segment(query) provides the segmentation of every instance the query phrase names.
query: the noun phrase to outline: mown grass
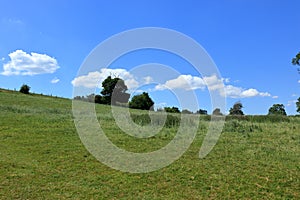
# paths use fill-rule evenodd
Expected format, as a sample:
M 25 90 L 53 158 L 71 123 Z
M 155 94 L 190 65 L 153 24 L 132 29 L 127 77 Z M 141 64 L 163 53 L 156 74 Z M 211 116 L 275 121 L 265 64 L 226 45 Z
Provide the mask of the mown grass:
M 179 159 L 167 167 L 150 173 L 140 174 L 125 173 L 111 169 L 96 160 L 85 148 L 81 142 L 74 126 L 70 100 L 34 95 L 24 95 L 16 92 L 0 91 L 0 199 L 166 199 L 300 199 L 300 119 L 296 117 L 289 117 L 282 119 L 271 119 L 267 117 L 258 117 L 248 116 L 242 119 L 232 118 L 227 118 L 223 132 L 217 144 L 209 155 L 203 159 L 198 158 L 199 150 L 208 127 L 208 117 L 201 117 L 196 138 L 186 153 Z M 169 126 L 164 127 L 160 133 L 153 137 L 145 139 L 138 139 L 124 134 L 116 125 L 110 112 L 110 106 L 96 105 L 97 116 L 101 125 L 105 129 L 108 136 L 114 143 L 122 148 L 137 152 L 146 152 L 158 149 L 172 140 L 177 130 L 177 123 L 172 124 L 172 120 L 177 121 L 176 115 L 172 115 Z M 133 110 L 132 114 L 136 119 L 147 118 L 147 113 Z

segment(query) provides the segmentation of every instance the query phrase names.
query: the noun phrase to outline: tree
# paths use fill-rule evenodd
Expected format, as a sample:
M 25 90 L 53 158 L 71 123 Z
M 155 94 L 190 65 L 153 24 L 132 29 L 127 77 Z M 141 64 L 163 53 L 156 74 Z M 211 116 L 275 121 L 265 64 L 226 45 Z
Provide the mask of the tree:
M 126 93 L 127 89 L 127 87 L 122 79 L 115 77 L 117 78 L 111 78 L 111 76 L 108 76 L 102 83 L 103 91 L 102 89 L 101 93 L 103 96 L 102 101 L 103 99 L 103 103 L 107 104 L 111 104 L 116 105 L 116 102 L 125 103 L 127 103 L 130 96 L 130 94 Z
M 229 113 L 230 111 L 230 115 L 244 115 L 244 114 L 242 110 L 243 106 L 241 102 L 237 102 L 232 106 L 234 107 L 230 108 Z
M 282 115 L 286 116 L 287 115 L 285 109 L 284 105 L 282 104 L 274 104 L 273 106 L 269 108 L 268 116 L 269 115 Z
M 300 66 L 300 51 L 292 60 L 292 64 L 295 65 L 296 65 Z M 300 68 L 298 68 L 298 72 L 300 73 Z
M 214 111 L 212 113 L 212 115 L 223 115 L 220 110 L 220 108 L 218 108 L 214 109 Z
M 152 99 L 150 98 L 148 93 L 144 92 L 142 94 L 133 96 L 132 100 L 129 103 L 129 107 L 131 108 L 145 110 L 154 110 L 153 107 L 154 103 Z
M 300 113 L 300 97 L 299 97 L 297 103 L 296 101 L 297 111 L 298 112 Z
M 207 110 L 200 109 L 195 113 L 202 115 L 207 115 Z
M 295 65 L 300 65 L 300 51 L 292 60 L 292 64 Z
M 172 108 L 170 107 L 166 107 L 163 109 L 167 112 L 172 113 L 180 113 L 179 109 L 178 108 L 173 106 Z
M 31 87 L 25 84 L 23 84 L 20 88 L 19 92 L 26 94 L 29 94 L 30 88 Z

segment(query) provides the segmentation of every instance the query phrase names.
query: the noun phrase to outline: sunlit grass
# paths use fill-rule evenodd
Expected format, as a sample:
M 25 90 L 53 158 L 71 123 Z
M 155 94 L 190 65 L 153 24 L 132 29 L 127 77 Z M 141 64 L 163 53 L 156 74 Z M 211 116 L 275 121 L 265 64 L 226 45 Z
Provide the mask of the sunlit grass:
M 267 117 L 249 117 L 245 119 L 228 118 L 223 131 L 217 144 L 209 155 L 203 159 L 199 159 L 199 150 L 208 128 L 209 117 L 201 117 L 196 137 L 191 146 L 181 158 L 167 167 L 160 170 L 144 174 L 137 174 L 123 173 L 112 169 L 98 162 L 85 148 L 81 142 L 74 126 L 70 100 L 33 95 L 25 95 L 14 92 L 0 92 L 0 199 L 65 199 L 69 198 L 80 199 L 242 199 L 300 199 L 300 119 L 296 117 L 290 117 L 282 119 L 271 119 Z M 154 136 L 146 139 L 138 139 L 123 133 L 116 125 L 109 106 L 96 105 L 97 117 L 101 125 L 106 131 L 107 136 L 117 145 L 129 151 L 142 152 L 149 152 L 160 148 L 173 139 L 179 125 L 175 123 L 163 128 L 161 132 Z M 148 112 L 141 112 L 134 109 L 133 116 L 143 125 L 149 124 Z M 173 115 L 173 121 L 179 115 Z

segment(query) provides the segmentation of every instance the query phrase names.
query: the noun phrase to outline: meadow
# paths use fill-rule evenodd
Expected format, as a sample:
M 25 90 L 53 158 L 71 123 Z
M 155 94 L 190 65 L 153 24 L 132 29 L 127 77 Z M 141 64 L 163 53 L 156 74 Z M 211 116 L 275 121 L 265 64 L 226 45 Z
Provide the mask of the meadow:
M 192 144 L 183 156 L 170 165 L 154 172 L 133 174 L 121 172 L 110 168 L 97 160 L 87 151 L 77 134 L 72 113 L 72 100 L 39 95 L 27 95 L 12 91 L 0 90 L 0 199 L 300 199 L 300 117 L 291 116 L 287 117 L 263 116 L 227 117 L 223 131 L 214 149 L 203 159 L 199 159 L 199 149 L 202 143 L 208 127 L 210 116 L 201 116 L 197 134 Z M 124 134 L 116 125 L 109 106 L 101 105 L 96 105 L 97 117 L 101 125 L 107 130 L 106 134 L 113 143 L 120 147 L 133 152 L 148 152 L 161 148 L 173 139 L 178 127 L 178 117 L 173 115 L 167 119 L 167 123 L 160 133 L 147 139 L 139 139 Z M 147 113 L 132 109 L 132 118 L 138 124 L 144 125 L 150 122 Z

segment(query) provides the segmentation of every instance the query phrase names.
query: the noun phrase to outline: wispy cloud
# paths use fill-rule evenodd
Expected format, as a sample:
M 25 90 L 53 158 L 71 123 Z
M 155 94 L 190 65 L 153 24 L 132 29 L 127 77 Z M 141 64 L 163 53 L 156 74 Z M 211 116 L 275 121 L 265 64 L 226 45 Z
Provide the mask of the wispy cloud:
M 23 25 L 24 23 L 21 19 L 13 18 L 2 18 L 1 21 L 3 24 L 18 25 Z
M 150 84 L 153 80 L 154 79 L 150 76 L 147 76 L 143 78 L 144 84 Z
M 33 53 L 33 52 L 29 54 L 21 50 L 17 50 L 7 55 L 10 57 L 10 61 L 9 61 L 3 65 L 3 72 L 1 72 L 1 74 L 6 76 L 15 75 L 36 75 L 41 74 L 54 73 L 59 67 L 56 59 L 45 54 Z
M 289 100 L 287 104 L 287 106 L 291 106 L 296 104 L 295 103 L 298 101 L 296 100 Z
M 56 77 L 52 79 L 51 82 L 53 84 L 55 84 L 59 82 L 61 80 Z
M 280 97 L 278 96 L 272 96 L 273 99 L 278 99 Z

